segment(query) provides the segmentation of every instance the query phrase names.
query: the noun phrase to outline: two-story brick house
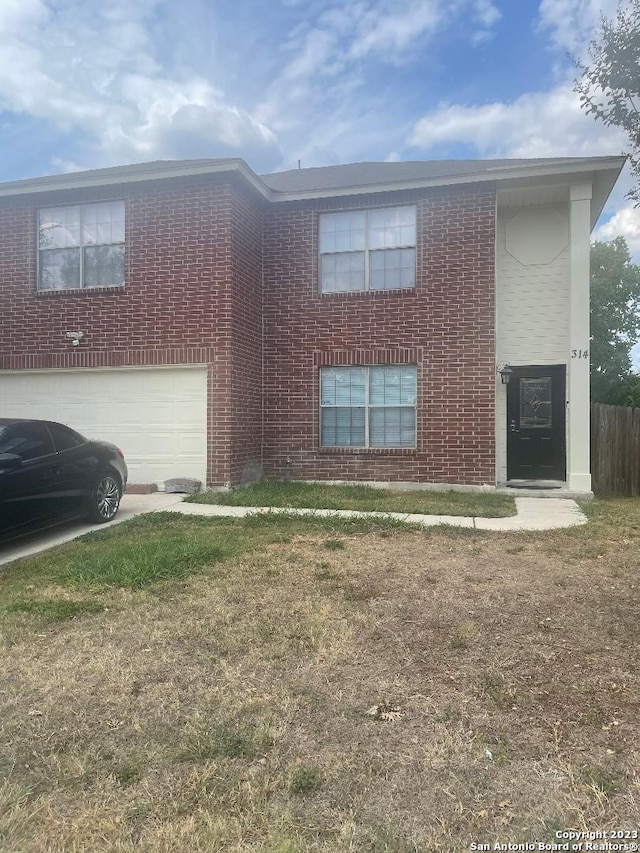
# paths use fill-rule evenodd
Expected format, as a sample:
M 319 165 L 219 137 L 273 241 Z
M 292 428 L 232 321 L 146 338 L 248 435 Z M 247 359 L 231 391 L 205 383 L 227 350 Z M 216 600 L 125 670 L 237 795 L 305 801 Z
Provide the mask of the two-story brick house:
M 589 492 L 588 348 L 589 235 L 624 163 L 620 157 L 525 160 L 365 163 L 256 176 L 242 160 L 163 161 L 0 184 L 0 415 L 59 419 L 90 436 L 111 439 L 124 448 L 134 483 L 161 482 L 173 476 L 193 476 L 209 485 L 225 486 L 266 476 L 318 479 L 493 485 L 518 480 L 553 480 L 575 491 Z

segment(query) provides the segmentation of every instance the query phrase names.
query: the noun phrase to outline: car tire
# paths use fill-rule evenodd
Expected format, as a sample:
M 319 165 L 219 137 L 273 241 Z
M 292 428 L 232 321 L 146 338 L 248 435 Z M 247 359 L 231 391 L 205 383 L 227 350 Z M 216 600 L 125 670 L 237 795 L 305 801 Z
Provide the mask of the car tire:
M 87 515 L 87 520 L 93 523 L 105 523 L 111 521 L 117 514 L 122 494 L 122 487 L 118 475 L 110 471 L 106 471 L 101 474 L 90 497 Z

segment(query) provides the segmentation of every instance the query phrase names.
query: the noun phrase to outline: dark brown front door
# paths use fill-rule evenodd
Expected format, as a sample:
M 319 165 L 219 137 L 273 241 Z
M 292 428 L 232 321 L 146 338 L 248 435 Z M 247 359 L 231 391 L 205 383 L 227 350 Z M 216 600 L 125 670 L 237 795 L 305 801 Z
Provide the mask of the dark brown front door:
M 566 472 L 565 407 L 565 393 L 566 369 L 564 365 L 544 366 L 514 367 L 507 389 L 507 475 L 509 480 L 564 480 Z

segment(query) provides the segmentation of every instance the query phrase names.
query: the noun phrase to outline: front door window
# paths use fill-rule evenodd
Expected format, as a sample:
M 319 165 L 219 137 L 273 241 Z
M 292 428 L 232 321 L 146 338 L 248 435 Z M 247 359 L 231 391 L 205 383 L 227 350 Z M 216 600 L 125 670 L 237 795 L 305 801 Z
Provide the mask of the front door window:
M 547 429 L 552 428 L 552 377 L 531 378 L 520 377 L 520 427 Z

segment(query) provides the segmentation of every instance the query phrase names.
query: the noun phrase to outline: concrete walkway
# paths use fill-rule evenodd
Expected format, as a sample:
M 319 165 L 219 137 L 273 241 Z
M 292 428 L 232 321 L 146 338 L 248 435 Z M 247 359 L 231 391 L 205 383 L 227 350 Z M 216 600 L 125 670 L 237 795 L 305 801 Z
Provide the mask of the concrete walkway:
M 494 531 L 543 530 L 565 528 L 586 523 L 587 519 L 573 500 L 552 498 L 515 498 L 517 515 L 505 518 L 477 518 L 458 516 L 442 516 L 386 512 L 363 512 L 348 510 L 314 509 L 300 509 L 284 507 L 245 507 L 184 503 L 184 496 L 177 494 L 154 493 L 149 495 L 124 495 L 117 518 L 107 525 L 89 525 L 81 520 L 27 536 L 14 542 L 0 545 L 0 565 L 39 553 L 95 530 L 103 529 L 143 513 L 168 511 L 191 515 L 241 518 L 249 515 L 270 513 L 279 514 L 310 515 L 341 518 L 374 517 L 395 519 L 428 527 L 438 525 L 445 525 Z
M 587 519 L 573 499 L 541 498 L 515 498 L 517 515 L 504 518 L 490 518 L 455 516 L 443 516 L 387 512 L 363 512 L 351 510 L 309 509 L 282 507 L 247 507 L 186 503 L 179 503 L 159 509 L 191 515 L 243 518 L 249 515 L 272 513 L 279 514 L 312 515 L 324 517 L 349 518 L 367 517 L 388 518 L 421 525 L 427 527 L 439 525 L 446 525 L 492 531 L 517 531 L 528 530 L 535 531 L 565 528 L 586 523 Z

